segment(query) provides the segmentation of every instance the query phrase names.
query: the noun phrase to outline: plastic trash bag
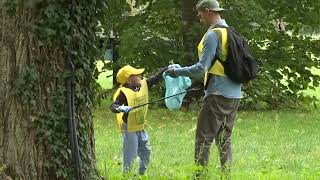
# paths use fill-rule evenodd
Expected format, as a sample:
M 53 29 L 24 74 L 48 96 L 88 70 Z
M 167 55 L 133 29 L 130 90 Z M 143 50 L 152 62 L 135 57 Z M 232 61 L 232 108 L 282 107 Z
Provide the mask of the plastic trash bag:
M 178 76 L 177 78 L 173 78 L 167 75 L 163 74 L 164 82 L 165 80 L 166 90 L 165 97 L 168 97 L 177 94 L 182 93 L 182 94 L 172 97 L 165 99 L 165 103 L 168 109 L 172 110 L 176 110 L 180 109 L 184 97 L 187 94 L 182 92 L 186 92 L 187 88 L 189 88 L 192 84 L 192 82 L 190 78 L 188 77 Z M 178 68 L 182 67 L 178 64 L 169 65 L 169 68 Z

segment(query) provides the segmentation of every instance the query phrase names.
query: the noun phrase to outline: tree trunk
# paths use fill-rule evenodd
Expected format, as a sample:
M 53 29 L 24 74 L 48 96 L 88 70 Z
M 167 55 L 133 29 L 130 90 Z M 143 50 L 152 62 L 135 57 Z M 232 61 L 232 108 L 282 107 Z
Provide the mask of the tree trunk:
M 48 179 L 48 172 L 44 165 L 45 160 L 44 145 L 36 143 L 36 133 L 32 125 L 33 117 L 28 110 L 30 106 L 21 104 L 21 99 L 17 96 L 14 88 L 23 68 L 28 64 L 32 64 L 35 62 L 31 62 L 35 45 L 33 41 L 33 36 L 25 30 L 26 25 L 31 17 L 29 12 L 23 10 L 11 17 L 7 13 L 3 8 L 1 8 L 0 27 L 0 47 L 1 45 L 0 54 L 1 59 L 0 64 L 0 92 L 1 96 L 0 101 L 0 144 L 0 166 L 4 166 L 3 168 L 5 172 L 1 173 L 13 177 L 19 177 L 23 179 Z
M 202 37 L 202 30 L 200 25 L 199 27 L 199 20 L 197 16 L 196 7 L 198 0 L 183 0 L 181 1 L 182 5 L 182 13 L 183 27 L 184 25 L 183 32 L 183 56 L 181 64 L 185 66 L 189 66 L 196 63 L 198 60 L 197 50 L 197 46 Z M 187 111 L 190 107 L 191 103 L 196 103 L 192 100 L 201 98 L 203 94 L 203 90 L 198 90 L 200 91 L 195 91 L 188 93 L 184 99 L 183 107 L 182 109 Z M 193 82 L 192 87 L 203 87 L 202 82 L 196 81 L 197 82 Z
M 61 175 L 60 178 L 57 174 L 58 167 L 55 169 L 50 166 L 48 158 L 52 158 L 52 147 L 50 150 L 50 143 L 47 139 L 43 140 L 39 136 L 39 128 L 37 128 L 37 124 L 51 123 L 55 121 L 60 121 L 58 119 L 48 122 L 42 116 L 49 114 L 53 107 L 52 99 L 57 91 L 65 92 L 60 88 L 64 86 L 63 78 L 58 79 L 55 75 L 64 73 L 64 51 L 59 47 L 55 47 L 45 46 L 37 39 L 37 35 L 30 31 L 30 25 L 34 19 L 34 11 L 19 5 L 13 13 L 9 13 L 2 3 L 0 3 L 0 104 L 0 179 L 7 177 L 8 178 L 28 180 L 68 179 L 72 176 L 66 175 Z M 95 159 L 94 152 L 93 123 L 90 122 L 89 132 L 77 135 L 87 140 L 87 144 L 83 145 L 89 147 L 89 153 L 91 158 L 89 164 L 94 164 Z M 69 148 L 69 144 L 65 143 L 63 151 L 67 152 L 63 161 L 61 160 L 65 166 L 72 168 L 71 156 Z M 65 127 L 55 127 L 65 130 L 61 137 L 68 142 L 67 122 L 61 122 L 65 123 Z M 66 107 L 61 107 L 61 116 L 66 116 Z M 47 138 L 54 135 L 47 134 Z M 82 110 L 85 108 L 79 107 L 78 110 Z M 50 132 L 41 132 L 45 134 Z
M 197 33 L 199 32 L 194 32 L 195 29 L 194 26 L 195 25 L 197 20 L 196 15 L 195 7 L 197 2 L 197 0 L 183 0 L 181 1 L 182 5 L 182 13 L 183 27 L 184 25 L 183 32 L 183 49 L 184 51 L 183 56 L 183 60 L 182 64 L 189 65 L 195 62 L 196 49 L 197 41 Z

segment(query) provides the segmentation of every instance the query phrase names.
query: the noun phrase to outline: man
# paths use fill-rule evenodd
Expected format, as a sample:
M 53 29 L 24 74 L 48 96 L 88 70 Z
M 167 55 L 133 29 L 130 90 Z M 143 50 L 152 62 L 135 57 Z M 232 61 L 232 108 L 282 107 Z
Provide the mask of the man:
M 197 165 L 206 166 L 208 163 L 210 151 L 210 147 L 214 138 L 219 149 L 221 168 L 224 173 L 228 173 L 230 169 L 229 167 L 232 159 L 231 144 L 231 135 L 239 104 L 241 95 L 241 84 L 233 82 L 225 75 L 223 66 L 220 61 L 225 60 L 227 55 L 227 29 L 224 27 L 228 27 L 225 20 L 221 19 L 220 12 L 225 10 L 221 8 L 216 0 L 201 0 L 196 7 L 201 23 L 210 27 L 199 44 L 198 48 L 199 62 L 191 66 L 180 68 L 168 69 L 165 73 L 173 77 L 180 76 L 197 77 L 201 76 L 204 77 L 205 89 L 204 101 L 198 118 L 195 142 L 195 161 Z

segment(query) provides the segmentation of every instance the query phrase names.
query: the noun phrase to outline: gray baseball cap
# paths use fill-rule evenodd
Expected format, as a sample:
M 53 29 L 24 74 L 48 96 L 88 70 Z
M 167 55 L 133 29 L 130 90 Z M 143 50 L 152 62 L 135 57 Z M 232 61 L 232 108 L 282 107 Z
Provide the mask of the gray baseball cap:
M 207 8 L 210 10 L 217 12 L 223 11 L 226 9 L 220 8 L 218 1 L 214 0 L 201 0 L 197 3 L 196 8 L 198 10 L 199 10 Z

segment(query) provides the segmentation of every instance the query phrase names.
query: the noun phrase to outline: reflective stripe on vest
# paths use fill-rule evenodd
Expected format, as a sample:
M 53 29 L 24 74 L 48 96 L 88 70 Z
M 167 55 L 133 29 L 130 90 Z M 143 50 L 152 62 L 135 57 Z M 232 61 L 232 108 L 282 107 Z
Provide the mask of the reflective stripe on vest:
M 225 28 L 215 28 L 211 30 L 215 31 L 217 34 L 221 34 L 220 39 L 219 37 L 221 44 L 221 53 L 220 57 L 221 60 L 225 60 L 227 56 L 228 51 L 227 36 L 227 29 Z M 224 72 L 224 68 L 222 64 L 219 60 L 215 59 L 215 62 L 209 69 L 205 74 L 204 79 L 204 84 L 205 86 L 208 78 L 208 73 L 209 73 L 221 76 L 226 76 Z M 204 44 L 204 40 L 206 36 L 206 34 L 205 34 L 200 42 L 198 46 L 198 57 L 200 58 L 202 54 Z M 216 51 L 215 49 L 214 51 Z
M 146 80 L 144 79 L 145 80 L 141 80 L 141 85 L 140 90 L 136 92 L 131 89 L 124 87 L 120 87 L 116 92 L 113 97 L 113 101 L 115 101 L 120 92 L 122 91 L 126 97 L 128 104 L 128 106 L 133 107 L 143 104 L 148 102 L 148 88 Z M 147 113 L 148 107 L 148 105 L 147 105 L 134 109 L 130 112 L 129 111 L 127 122 L 127 128 L 128 132 L 131 132 L 140 131 L 144 129 L 145 121 Z M 117 123 L 120 131 L 123 123 L 123 117 L 124 113 L 118 113 L 117 116 Z

